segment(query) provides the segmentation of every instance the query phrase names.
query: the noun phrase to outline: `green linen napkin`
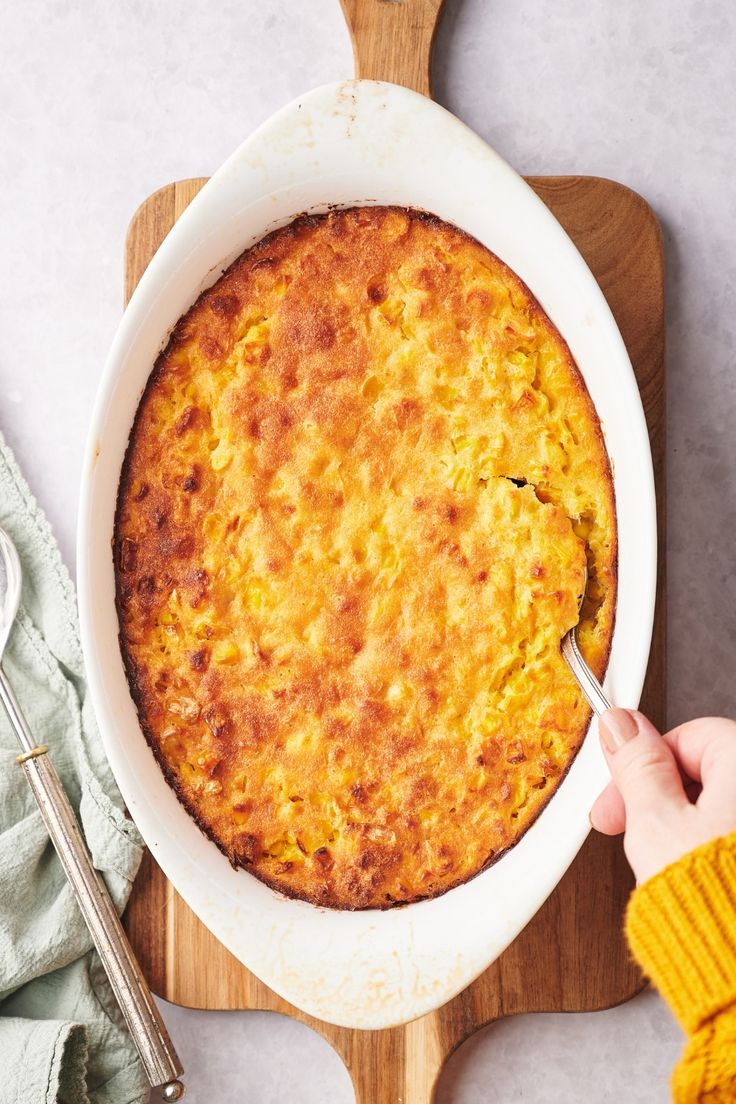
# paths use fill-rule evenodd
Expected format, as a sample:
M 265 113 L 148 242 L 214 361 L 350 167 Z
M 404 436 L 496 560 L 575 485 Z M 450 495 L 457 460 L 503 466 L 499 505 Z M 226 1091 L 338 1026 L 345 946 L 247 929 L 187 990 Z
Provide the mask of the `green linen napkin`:
M 48 837 L 22 769 L 16 764 L 17 740 L 0 706 L 0 1104 L 130 1104 L 148 1099 L 142 1068 L 73 895 Z M 123 910 L 142 856 L 142 842 L 134 824 L 127 820 L 102 747 L 85 686 L 74 589 L 49 527 L 0 434 L 0 523 L 16 543 L 23 569 L 22 605 L 2 663 L 38 743 L 48 743 L 51 757 L 78 816 L 96 867 L 102 874 L 118 909 Z

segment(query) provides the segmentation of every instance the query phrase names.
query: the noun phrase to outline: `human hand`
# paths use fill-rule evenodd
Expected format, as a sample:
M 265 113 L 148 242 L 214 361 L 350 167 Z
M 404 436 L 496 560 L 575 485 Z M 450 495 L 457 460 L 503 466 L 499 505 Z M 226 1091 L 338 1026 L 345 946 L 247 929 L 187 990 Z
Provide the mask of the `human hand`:
M 603 713 L 599 723 L 602 745 L 613 779 L 595 801 L 589 817 L 594 828 L 608 836 L 624 832 L 624 849 L 638 882 L 642 882 L 676 859 L 714 838 L 736 831 L 736 721 L 720 718 L 699 718 L 680 725 L 662 736 L 642 713 L 616 708 Z

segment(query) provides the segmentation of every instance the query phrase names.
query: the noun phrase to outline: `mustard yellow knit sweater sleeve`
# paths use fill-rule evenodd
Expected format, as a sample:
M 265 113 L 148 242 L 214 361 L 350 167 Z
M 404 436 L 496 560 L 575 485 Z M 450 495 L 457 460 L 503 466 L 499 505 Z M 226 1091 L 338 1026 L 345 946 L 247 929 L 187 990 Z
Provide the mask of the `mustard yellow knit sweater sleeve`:
M 687 1046 L 671 1077 L 674 1104 L 734 1104 L 736 1100 L 736 833 L 702 846 L 661 871 L 633 892 L 627 911 L 626 932 L 633 955 L 667 1001 L 688 1036 Z

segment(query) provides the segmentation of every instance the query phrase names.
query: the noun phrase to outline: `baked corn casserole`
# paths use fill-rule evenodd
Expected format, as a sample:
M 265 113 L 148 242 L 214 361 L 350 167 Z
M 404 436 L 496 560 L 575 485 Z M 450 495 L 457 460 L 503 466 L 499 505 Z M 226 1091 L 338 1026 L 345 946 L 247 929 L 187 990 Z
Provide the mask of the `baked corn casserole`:
M 590 714 L 560 654 L 560 639 L 576 622 L 587 567 L 588 587 L 579 630 L 582 651 L 598 676 L 604 673 L 614 621 L 616 536 L 612 480 L 598 418 L 567 346 L 527 288 L 509 268 L 467 234 L 433 216 L 409 209 L 373 206 L 299 218 L 246 251 L 178 322 L 150 377 L 135 419 L 119 488 L 114 549 L 122 654 L 143 730 L 166 777 L 191 815 L 232 861 L 287 894 L 335 908 L 383 907 L 438 895 L 483 870 L 518 840 L 556 790 L 583 738 Z

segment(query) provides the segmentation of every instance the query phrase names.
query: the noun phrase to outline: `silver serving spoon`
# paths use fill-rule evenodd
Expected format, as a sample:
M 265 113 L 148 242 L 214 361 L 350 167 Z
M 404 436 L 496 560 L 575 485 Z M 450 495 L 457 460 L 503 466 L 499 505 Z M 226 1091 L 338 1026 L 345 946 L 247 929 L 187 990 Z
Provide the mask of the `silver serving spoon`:
M 24 770 L 49 834 L 74 893 L 129 1029 L 151 1087 L 159 1086 L 164 1101 L 171 1102 L 182 1100 L 186 1088 L 179 1079 L 183 1069 L 102 879 L 95 869 L 71 806 L 49 757 L 47 745 L 36 745 L 7 677 L 2 669 L 2 657 L 19 607 L 22 577 L 20 561 L 15 546 L 5 531 L 0 527 L 0 697 L 22 748 L 17 760 Z
M 573 626 L 563 638 L 561 644 L 561 651 L 583 694 L 594 712 L 599 716 L 604 712 L 612 707 L 605 694 L 600 683 L 588 666 L 580 651 L 577 638 L 577 626 Z M 582 593 L 579 599 L 579 611 L 581 611 L 587 589 L 588 573 L 586 568 Z

